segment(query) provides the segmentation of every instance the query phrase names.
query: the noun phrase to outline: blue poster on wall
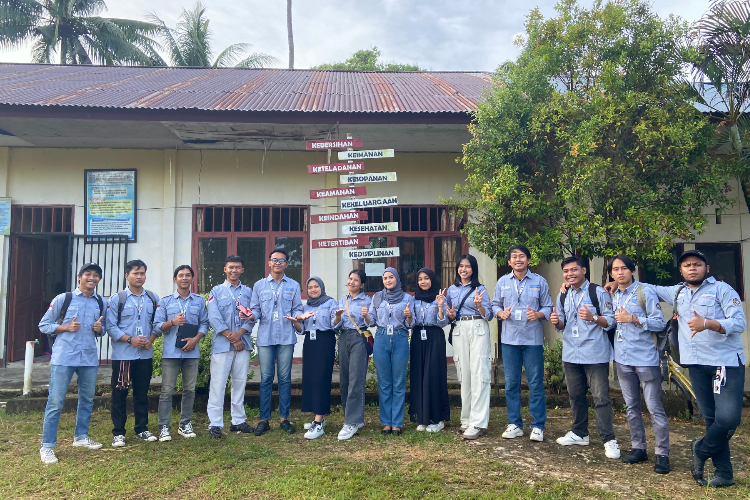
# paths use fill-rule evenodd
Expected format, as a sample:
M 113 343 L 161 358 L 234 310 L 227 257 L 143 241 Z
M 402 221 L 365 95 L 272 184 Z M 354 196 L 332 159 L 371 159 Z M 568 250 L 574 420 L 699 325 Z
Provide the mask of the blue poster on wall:
M 136 170 L 85 170 L 85 189 L 86 235 L 95 236 L 128 236 L 130 241 L 136 241 Z

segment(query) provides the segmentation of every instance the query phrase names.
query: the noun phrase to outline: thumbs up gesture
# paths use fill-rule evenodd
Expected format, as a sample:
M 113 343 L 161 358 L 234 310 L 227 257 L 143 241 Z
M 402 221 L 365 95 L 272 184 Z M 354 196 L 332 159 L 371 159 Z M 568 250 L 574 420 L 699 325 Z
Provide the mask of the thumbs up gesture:
M 410 320 L 412 317 L 412 313 L 410 310 L 409 304 L 407 303 L 404 311 L 404 315 L 407 320 Z
M 77 315 L 72 318 L 70 325 L 69 323 L 68 326 L 68 331 L 71 332 L 77 332 L 80 330 L 81 326 L 80 322 L 77 321 Z
M 697 333 L 706 329 L 705 326 L 706 320 L 700 316 L 698 314 L 694 309 L 693 312 L 693 317 L 688 321 L 688 325 L 692 331 L 691 338 L 697 334 Z
M 100 316 L 98 320 L 93 324 L 93 328 L 94 332 L 98 333 L 102 333 L 102 324 L 103 316 Z
M 527 304 L 527 310 L 526 315 L 529 321 L 536 321 L 539 319 L 537 313 L 537 312 L 532 309 Z
M 593 314 L 588 308 L 586 305 L 582 305 L 582 306 L 579 310 L 579 316 L 582 320 L 591 322 L 592 320 L 593 322 Z
M 553 307 L 550 316 L 550 321 L 553 325 L 557 326 L 560 322 L 560 319 L 555 307 Z
M 512 306 L 508 306 L 505 310 L 499 310 L 497 313 L 497 317 L 503 320 L 508 320 L 509 316 L 510 318 Z
M 185 312 L 181 312 L 174 317 L 173 317 L 171 321 L 173 326 L 183 326 L 186 322 Z

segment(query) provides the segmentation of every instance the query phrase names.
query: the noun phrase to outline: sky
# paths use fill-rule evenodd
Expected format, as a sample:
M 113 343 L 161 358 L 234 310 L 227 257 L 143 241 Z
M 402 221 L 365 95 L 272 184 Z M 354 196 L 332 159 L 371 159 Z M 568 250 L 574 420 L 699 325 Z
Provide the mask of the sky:
M 295 68 L 307 68 L 321 63 L 342 61 L 357 50 L 377 46 L 382 52 L 384 61 L 416 64 L 428 70 L 479 71 L 493 71 L 500 64 L 517 56 L 518 48 L 513 45 L 513 38 L 524 31 L 524 18 L 533 7 L 539 7 L 544 17 L 553 17 L 556 0 L 539 0 L 528 2 L 513 0 L 358 0 L 349 2 L 329 0 L 293 0 L 293 21 L 295 52 Z M 280 60 L 273 67 L 288 67 L 288 55 L 286 20 L 286 0 L 203 0 L 212 33 L 214 56 L 231 43 L 244 42 L 252 44 L 251 51 L 269 54 Z M 183 8 L 193 8 L 194 0 L 107 0 L 108 9 L 101 16 L 144 20 L 148 13 L 155 13 L 173 28 Z M 706 10 L 707 0 L 652 0 L 653 9 L 662 17 L 675 14 L 691 22 L 697 20 Z M 30 44 L 13 50 L 0 51 L 0 62 L 30 62 Z M 593 0 L 578 0 L 581 5 L 591 5 Z

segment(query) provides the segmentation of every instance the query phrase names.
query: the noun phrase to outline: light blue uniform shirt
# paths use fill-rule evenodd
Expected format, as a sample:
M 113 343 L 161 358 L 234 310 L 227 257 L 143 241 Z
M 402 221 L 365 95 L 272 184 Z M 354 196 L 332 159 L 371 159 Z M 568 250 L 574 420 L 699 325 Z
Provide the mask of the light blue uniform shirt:
M 256 342 L 258 346 L 285 345 L 292 345 L 297 343 L 297 333 L 291 321 L 284 318 L 285 314 L 294 317 L 302 313 L 303 307 L 301 300 L 300 284 L 284 275 L 278 284 L 270 273 L 268 277 L 259 280 L 254 284 L 250 308 L 259 323 Z M 273 320 L 276 314 L 277 319 Z
M 413 312 L 414 321 L 413 325 L 436 326 L 442 328 L 448 325 L 450 321 L 445 311 L 445 303 L 442 307 L 443 315 L 443 320 L 438 317 L 439 307 L 437 301 L 429 303 L 419 300 L 415 300 Z
M 305 304 L 303 307 L 303 314 L 313 310 L 316 315 L 303 321 L 303 332 L 314 330 L 318 331 L 333 330 L 333 321 L 335 312 L 338 308 L 338 304 L 336 300 L 332 298 L 316 308 Z
M 645 300 L 645 312 L 639 304 L 637 289 L 642 283 L 636 281 L 623 291 L 618 288 L 612 296 L 613 310 L 617 312 L 620 306 L 628 313 L 635 317 L 638 323 L 618 323 L 614 344 L 614 360 L 621 364 L 631 366 L 660 366 L 659 356 L 654 343 L 654 332 L 662 331 L 666 325 L 658 298 L 654 290 L 650 287 L 643 287 L 643 293 Z
M 119 297 L 117 293 L 112 295 L 109 300 L 107 314 L 108 333 L 112 341 L 112 360 L 132 360 L 153 358 L 153 347 L 146 349 L 140 349 L 126 342 L 120 342 L 119 339 L 125 335 L 133 337 L 138 337 L 137 329 L 140 324 L 141 336 L 147 338 L 152 334 L 159 334 L 151 321 L 154 310 L 157 306 L 151 299 L 144 288 L 140 296 L 136 296 L 130 289 L 126 288 L 127 299 L 123 307 L 120 324 L 117 324 Z
M 372 309 L 371 297 L 363 293 L 359 293 L 355 298 L 350 298 L 348 294 L 339 299 L 337 309 L 344 310 L 341 316 L 341 321 L 333 326 L 338 330 L 356 330 L 355 324 L 350 321 L 349 316 L 346 311 L 347 299 L 349 304 L 349 311 L 352 318 L 362 332 L 370 326 L 374 326 L 375 315 Z M 367 324 L 361 312 L 362 306 L 366 306 L 373 325 Z
M 226 281 L 222 284 L 214 287 L 209 294 L 208 309 L 208 320 L 213 329 L 212 348 L 212 354 L 216 354 L 235 350 L 229 340 L 219 333 L 226 331 L 237 331 L 243 328 L 248 332 L 241 337 L 245 350 L 253 351 L 250 336 L 255 321 L 240 319 L 237 304 L 250 308 L 252 289 L 240 283 L 237 287 Z
M 679 346 L 681 364 L 686 365 L 692 364 L 710 366 L 738 366 L 747 362 L 744 353 L 741 336 L 746 327 L 746 321 L 739 295 L 731 286 L 712 277 L 708 277 L 699 288 L 693 290 L 688 286 L 682 289 L 677 301 Z M 709 329 L 698 332 L 691 340 L 691 330 L 687 323 L 693 316 L 694 309 L 702 318 L 718 320 L 727 334 L 722 334 Z M 674 303 L 675 295 L 681 284 L 669 287 L 653 286 L 659 299 L 670 304 Z
M 486 287 L 480 284 L 465 301 L 463 306 L 460 310 L 456 310 L 457 318 L 462 317 L 476 315 L 481 315 L 478 309 L 475 305 L 473 301 L 477 293 L 483 293 L 481 303 L 485 310 L 484 319 L 488 321 L 492 318 L 492 308 Z M 471 288 L 471 285 L 460 285 L 462 286 L 451 285 L 448 290 L 447 295 L 447 302 L 453 309 L 458 308 L 460 304 Z
M 72 298 L 62 323 L 60 323 L 60 314 L 66 293 L 62 293 L 54 298 L 39 324 L 40 332 L 47 334 L 53 334 L 56 328 L 62 324 L 70 324 L 73 318 L 77 316 L 77 321 L 82 324 L 78 332 L 64 332 L 56 334 L 50 361 L 50 365 L 67 366 L 98 366 L 99 362 L 96 341 L 97 334 L 93 331 L 93 326 L 100 316 L 106 316 L 100 309 L 95 294 L 88 298 L 77 288 L 73 293 Z M 106 331 L 106 317 L 102 321 L 102 333 Z
M 549 320 L 553 305 L 549 290 L 548 284 L 544 278 L 528 270 L 523 279 L 519 281 L 513 272 L 500 277 L 496 285 L 492 305 L 492 316 L 497 318 L 497 313 L 511 307 L 511 314 L 509 318 L 503 321 L 502 338 L 502 343 L 510 345 L 544 345 L 543 326 L 541 320 L 531 321 L 527 318 L 528 306 L 534 311 L 543 312 L 545 320 Z M 516 319 L 516 311 L 520 311 L 520 320 Z
M 375 311 L 370 313 L 371 317 L 374 321 L 376 327 L 385 329 L 390 324 L 396 330 L 400 329 L 407 330 L 412 327 L 407 322 L 404 313 L 407 303 L 413 315 L 414 309 L 414 299 L 410 294 L 405 293 L 400 302 L 393 304 L 386 303 L 385 295 Z
M 564 326 L 563 333 L 563 347 L 562 360 L 569 363 L 584 364 L 590 364 L 607 363 L 612 361 L 612 347 L 605 329 L 597 325 L 592 321 L 586 321 L 579 318 L 578 310 L 585 305 L 593 314 L 606 318 L 609 330 L 615 323 L 612 302 L 609 293 L 601 287 L 597 287 L 596 291 L 601 310 L 597 312 L 589 295 L 589 282 L 587 279 L 577 291 L 571 287 L 568 292 L 565 305 L 565 316 L 562 315 L 561 297 L 559 293 L 556 301 L 558 314 Z M 578 328 L 578 337 L 573 337 L 573 328 L 576 324 Z
M 155 318 L 155 327 L 160 333 L 162 325 L 182 312 L 185 312 L 186 323 L 200 326 L 197 332 L 207 334 L 209 324 L 208 313 L 204 298 L 198 294 L 190 293 L 187 299 L 183 300 L 176 290 L 174 293 L 160 299 Z M 173 326 L 166 332 L 162 332 L 164 339 L 162 358 L 199 358 L 200 354 L 198 345 L 189 353 L 175 347 L 179 326 Z

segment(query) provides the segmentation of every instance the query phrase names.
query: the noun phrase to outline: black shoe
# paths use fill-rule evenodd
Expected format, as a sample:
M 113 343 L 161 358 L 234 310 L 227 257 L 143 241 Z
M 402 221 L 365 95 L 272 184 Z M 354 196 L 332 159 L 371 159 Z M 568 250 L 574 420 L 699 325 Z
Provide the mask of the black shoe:
M 628 464 L 634 464 L 647 461 L 648 460 L 647 451 L 640 449 L 632 449 L 627 455 L 622 458 L 622 462 Z
M 705 486 L 704 474 L 704 470 L 705 460 L 700 458 L 697 454 L 696 446 L 697 448 L 698 439 L 691 442 L 692 459 L 690 468 L 692 476 L 695 480 Z
M 402 434 L 402 430 L 400 429 L 396 430 L 393 430 L 392 433 L 397 436 L 401 436 Z
M 268 421 L 260 421 L 254 431 L 254 435 L 256 436 L 260 436 L 262 435 L 270 429 L 270 426 Z
M 726 487 L 734 485 L 735 483 L 733 479 L 727 479 L 720 476 L 714 476 L 705 484 L 710 488 L 715 488 Z
M 209 436 L 212 438 L 217 439 L 221 439 L 222 435 L 222 431 L 220 427 L 212 426 L 213 427 L 209 427 Z
M 669 457 L 665 455 L 657 455 L 656 460 L 654 465 L 654 469 L 655 473 L 661 474 L 665 474 L 669 473 L 671 469 L 670 466 Z
M 283 420 L 280 424 L 280 428 L 285 432 L 289 434 L 291 434 L 295 433 L 296 429 L 292 423 L 287 420 Z
M 247 424 L 247 422 L 243 422 L 243 423 L 236 425 L 231 425 L 229 430 L 232 432 L 253 433 L 254 432 L 254 428 Z
M 381 429 L 381 435 L 388 435 L 392 434 L 393 431 L 391 429 L 385 430 L 387 429 L 383 429 L 382 431 Z

